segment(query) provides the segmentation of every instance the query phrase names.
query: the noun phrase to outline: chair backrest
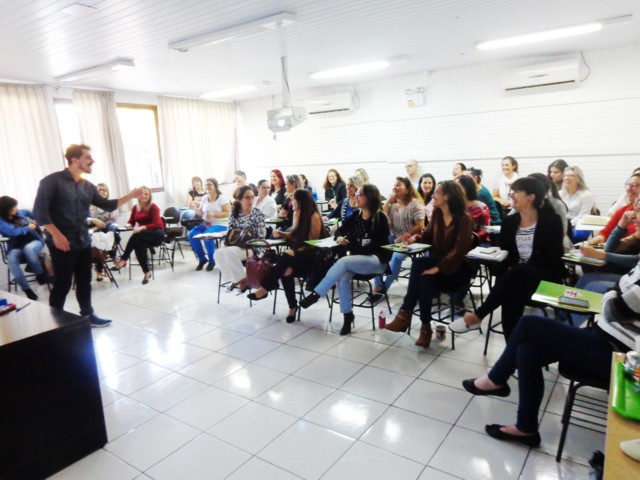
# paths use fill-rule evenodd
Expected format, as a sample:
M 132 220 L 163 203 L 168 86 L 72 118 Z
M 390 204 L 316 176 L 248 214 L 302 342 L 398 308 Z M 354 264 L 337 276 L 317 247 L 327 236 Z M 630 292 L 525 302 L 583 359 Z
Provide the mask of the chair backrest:
M 170 207 L 166 209 L 165 210 L 163 214 L 164 219 L 167 224 L 178 224 L 180 220 L 180 211 L 175 207 Z

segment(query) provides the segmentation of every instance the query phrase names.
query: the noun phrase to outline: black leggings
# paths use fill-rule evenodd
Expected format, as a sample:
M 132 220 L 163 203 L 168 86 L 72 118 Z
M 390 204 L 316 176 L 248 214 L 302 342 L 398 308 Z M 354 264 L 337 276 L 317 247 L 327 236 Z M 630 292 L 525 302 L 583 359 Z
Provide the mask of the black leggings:
M 502 326 L 505 337 L 508 341 L 518 321 L 523 314 L 525 306 L 529 303 L 539 284 L 543 280 L 560 283 L 561 279 L 557 274 L 532 266 L 524 264 L 514 266 L 497 278 L 495 284 L 483 304 L 477 309 L 476 314 L 482 319 L 500 306 L 502 307 Z
M 288 304 L 289 308 L 297 308 L 298 305 L 296 297 L 295 286 L 295 277 L 308 273 L 313 263 L 315 256 L 315 252 L 299 251 L 294 251 L 293 256 L 285 253 L 279 257 L 275 266 L 270 273 L 263 286 L 266 290 L 271 291 L 278 288 L 278 282 L 280 279 Z M 289 268 L 293 269 L 293 274 L 285 276 L 285 271 Z
M 149 271 L 147 249 L 151 247 L 157 247 L 164 241 L 165 235 L 164 231 L 159 229 L 155 229 L 151 230 L 143 230 L 133 234 L 132 235 L 127 243 L 125 250 L 121 258 L 127 261 L 130 257 L 134 250 L 139 263 L 144 273 L 150 272 Z

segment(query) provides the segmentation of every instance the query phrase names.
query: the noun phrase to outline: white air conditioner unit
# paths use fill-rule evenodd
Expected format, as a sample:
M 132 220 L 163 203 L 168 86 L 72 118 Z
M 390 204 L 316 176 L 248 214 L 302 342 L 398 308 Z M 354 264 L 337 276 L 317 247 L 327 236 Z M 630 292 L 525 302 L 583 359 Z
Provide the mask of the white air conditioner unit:
M 304 108 L 291 106 L 267 111 L 269 129 L 274 133 L 288 131 L 302 122 L 306 119 L 306 112 Z
M 353 95 L 350 91 L 344 93 L 332 94 L 313 98 L 306 101 L 307 110 L 310 115 L 314 115 L 337 112 L 346 112 L 354 110 L 356 108 Z
M 577 84 L 580 80 L 580 63 L 578 59 L 567 60 L 531 65 L 513 68 L 503 71 L 502 76 L 502 85 L 505 90 L 510 91 L 555 85 L 570 84 Z

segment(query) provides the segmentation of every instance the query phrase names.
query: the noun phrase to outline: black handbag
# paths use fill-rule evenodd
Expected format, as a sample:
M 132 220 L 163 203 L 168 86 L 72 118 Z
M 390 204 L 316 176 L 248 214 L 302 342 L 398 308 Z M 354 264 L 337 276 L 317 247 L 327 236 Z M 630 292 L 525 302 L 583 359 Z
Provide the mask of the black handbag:
M 236 228 L 229 228 L 226 236 L 224 240 L 224 246 L 234 246 L 242 248 L 247 248 L 247 243 L 253 239 L 253 235 L 250 231 Z

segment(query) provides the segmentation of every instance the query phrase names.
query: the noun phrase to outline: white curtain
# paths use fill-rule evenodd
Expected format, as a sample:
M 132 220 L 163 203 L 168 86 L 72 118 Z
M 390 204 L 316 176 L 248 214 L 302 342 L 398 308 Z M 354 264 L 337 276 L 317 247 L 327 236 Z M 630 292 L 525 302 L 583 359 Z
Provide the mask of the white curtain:
M 91 147 L 91 152 L 95 161 L 90 179 L 94 184 L 103 182 L 108 185 L 111 198 L 118 198 L 129 193 L 130 187 L 125 162 L 125 152 L 117 116 L 117 108 L 114 93 L 105 91 L 96 91 L 74 90 L 72 94 L 72 99 L 77 111 L 80 125 L 81 137 L 81 142 Z
M 45 176 L 55 171 L 63 169 L 66 163 L 62 154 L 62 148 L 57 125 L 53 99 L 48 88 L 44 86 L 5 84 L 0 84 L 0 155 L 2 170 L 0 177 L 0 195 L 8 195 L 17 199 L 19 203 L 19 208 L 32 208 L 39 182 Z
M 203 178 L 214 177 L 220 182 L 232 179 L 236 161 L 236 112 L 235 105 L 231 103 L 221 103 L 159 96 L 158 104 L 159 131 L 163 162 L 163 175 L 165 190 L 169 201 L 177 206 L 186 205 L 187 194 L 191 187 L 191 177 L 196 176 Z

